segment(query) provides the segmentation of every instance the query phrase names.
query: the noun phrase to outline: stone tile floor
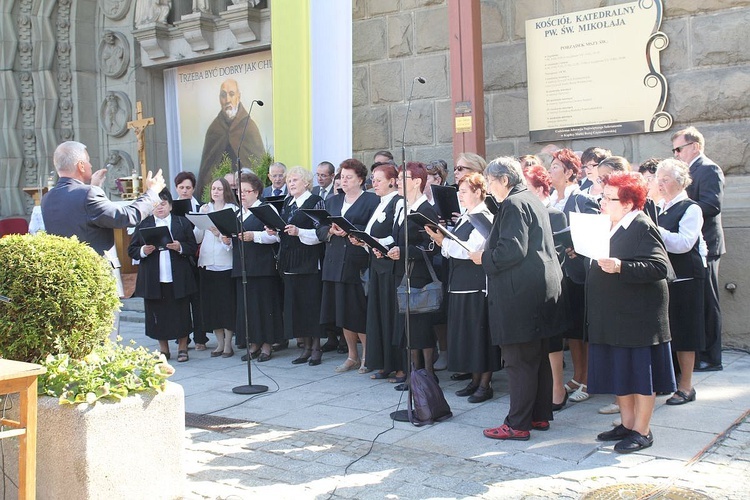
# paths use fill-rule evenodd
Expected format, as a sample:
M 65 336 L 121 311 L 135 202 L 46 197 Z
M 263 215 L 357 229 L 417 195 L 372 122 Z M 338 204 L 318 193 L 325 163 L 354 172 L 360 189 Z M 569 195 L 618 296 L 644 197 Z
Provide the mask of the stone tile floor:
M 502 371 L 494 375 L 495 398 L 475 406 L 452 394 L 466 383 L 450 381 L 449 372 L 440 372 L 440 381 L 454 415 L 451 420 L 422 428 L 390 420 L 389 412 L 406 406 L 405 394 L 393 390 L 393 385 L 353 371 L 337 375 L 333 370 L 346 356 L 326 353 L 320 366 L 290 365 L 298 353 L 296 347 L 274 354 L 272 361 L 252 364 L 252 383 L 268 385 L 268 392 L 251 396 L 234 395 L 231 388 L 248 383 L 248 370 L 238 354 L 231 358 L 210 358 L 210 350 L 199 352 L 191 349 L 189 363 L 173 363 L 177 371 L 171 380 L 184 386 L 186 398 L 186 479 L 182 497 L 193 499 L 307 498 L 408 499 L 439 498 L 579 498 L 599 488 L 646 483 L 644 499 L 671 487 L 692 489 L 695 498 L 738 499 L 750 496 L 750 355 L 735 351 L 724 351 L 724 372 L 696 374 L 697 402 L 677 407 L 664 406 L 665 397 L 659 397 L 653 419 L 654 446 L 636 455 L 618 455 L 607 445 L 594 440 L 597 433 L 610 428 L 614 415 L 599 415 L 596 409 L 612 401 L 608 396 L 593 396 L 585 402 L 571 404 L 557 414 L 549 432 L 533 432 L 531 440 L 524 442 L 499 442 L 482 437 L 482 428 L 501 424 L 508 407 L 507 385 Z M 153 349 L 158 343 L 145 337 L 136 299 L 129 299 L 120 327 L 121 336 Z M 609 491 L 594 498 L 621 498 Z

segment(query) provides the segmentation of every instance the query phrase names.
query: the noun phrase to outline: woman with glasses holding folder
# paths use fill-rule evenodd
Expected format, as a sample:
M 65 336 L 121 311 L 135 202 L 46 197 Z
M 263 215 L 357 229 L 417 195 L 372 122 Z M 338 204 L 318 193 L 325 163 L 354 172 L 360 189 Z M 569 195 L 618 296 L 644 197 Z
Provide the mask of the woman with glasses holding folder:
M 237 300 L 237 330 L 238 343 L 243 344 L 250 341 L 250 356 L 260 362 L 271 360 L 272 344 L 283 342 L 282 303 L 283 297 L 281 281 L 276 266 L 277 238 L 266 233 L 264 225 L 249 209 L 261 205 L 259 197 L 263 190 L 263 183 L 255 173 L 241 173 L 239 192 L 242 206 L 240 218 L 243 231 L 230 239 L 222 235 L 222 241 L 233 248 L 233 263 L 232 276 L 235 280 Z M 246 291 L 242 284 L 243 266 L 247 280 Z M 242 259 L 239 246 L 241 240 L 243 247 L 244 260 Z M 241 359 L 247 362 L 247 353 Z
M 197 289 L 189 257 L 195 254 L 197 247 L 190 222 L 183 217 L 171 215 L 172 197 L 166 187 L 159 195 L 160 201 L 152 215 L 143 220 L 137 227 L 128 248 L 128 255 L 133 259 L 140 260 L 134 296 L 143 297 L 145 309 L 145 331 L 147 336 L 158 340 L 160 349 L 166 358 L 170 360 L 169 340 L 178 339 L 178 362 L 188 361 L 187 340 L 192 328 L 189 297 Z M 163 241 L 155 241 L 148 233 L 163 227 L 167 228 L 169 237 Z
M 442 255 L 447 259 L 449 300 L 447 309 L 448 333 L 448 369 L 453 372 L 472 373 L 472 379 L 466 387 L 456 392 L 459 397 L 468 397 L 469 403 L 478 403 L 491 399 L 493 395 L 491 384 L 492 373 L 501 368 L 500 349 L 492 343 L 488 325 L 487 298 L 487 279 L 483 268 L 470 260 L 469 252 L 483 250 L 494 217 L 484 203 L 487 194 L 485 178 L 479 173 L 470 173 L 459 180 L 458 197 L 466 212 L 458 219 L 452 234 L 463 243 L 447 238 L 439 231 L 425 227 L 428 234 L 442 249 Z

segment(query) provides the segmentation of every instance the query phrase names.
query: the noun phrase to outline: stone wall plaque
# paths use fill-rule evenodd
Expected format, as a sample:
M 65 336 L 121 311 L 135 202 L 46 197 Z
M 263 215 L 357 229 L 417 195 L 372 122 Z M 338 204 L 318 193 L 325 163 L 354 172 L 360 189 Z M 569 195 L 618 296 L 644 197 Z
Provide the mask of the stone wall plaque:
M 98 1 L 101 12 L 109 19 L 115 21 L 123 19 L 130 9 L 131 0 L 100 0 Z
M 667 95 L 667 80 L 660 72 L 659 54 L 668 44 L 668 38 L 660 29 L 663 12 L 662 0 L 641 0 L 633 2 L 526 21 L 526 36 L 530 141 L 540 142 L 665 131 L 672 125 L 672 117 L 664 111 Z

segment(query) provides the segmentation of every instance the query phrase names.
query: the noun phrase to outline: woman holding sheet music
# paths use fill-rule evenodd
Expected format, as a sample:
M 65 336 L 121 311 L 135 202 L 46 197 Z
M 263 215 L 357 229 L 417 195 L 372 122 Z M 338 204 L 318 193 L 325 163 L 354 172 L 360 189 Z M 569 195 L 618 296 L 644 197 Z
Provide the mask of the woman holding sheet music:
M 197 289 L 192 269 L 188 257 L 195 254 L 197 247 L 190 222 L 183 217 L 170 215 L 173 198 L 166 187 L 159 195 L 161 201 L 156 207 L 153 214 L 142 221 L 137 227 L 128 248 L 128 255 L 132 258 L 140 261 L 134 295 L 144 299 L 146 336 L 159 340 L 160 350 L 168 360 L 170 357 L 168 340 L 178 339 L 178 362 L 188 361 L 187 341 L 188 335 L 192 328 L 189 297 Z M 162 250 L 151 244 L 147 244 L 143 234 L 147 228 L 154 228 L 162 226 L 169 228 L 171 240 Z
M 427 263 L 435 251 L 434 246 L 422 225 L 407 219 L 402 199 L 397 206 L 393 235 L 394 244 L 386 256 L 396 262 L 395 284 L 399 284 L 407 270 L 405 259 L 405 249 L 408 244 L 409 252 L 410 283 L 412 288 L 420 288 L 433 281 Z M 394 343 L 402 348 L 408 345 L 411 349 L 411 361 L 415 369 L 424 368 L 434 375 L 433 357 L 435 346 L 435 338 L 433 330 L 433 314 L 411 314 L 409 318 L 409 339 L 405 327 L 405 314 L 397 314 Z M 405 197 L 408 202 L 409 213 L 419 212 L 433 221 L 437 221 L 438 216 L 423 194 L 426 184 L 427 171 L 421 162 L 407 162 L 406 167 L 406 184 L 404 185 L 403 172 L 399 173 L 398 182 L 399 194 Z M 396 390 L 406 390 L 409 386 L 403 383 L 396 386 Z M 409 223 L 409 240 L 406 240 L 406 223 Z
M 386 379 L 392 371 L 402 369 L 401 358 L 397 347 L 393 345 L 394 322 L 397 310 L 396 285 L 394 278 L 395 262 L 374 249 L 370 249 L 370 257 L 367 302 L 366 338 L 367 368 L 379 371 L 371 375 L 371 379 Z M 380 197 L 380 201 L 364 230 L 382 245 L 388 248 L 394 241 L 392 234 L 397 201 L 400 199 L 396 190 L 396 178 L 398 174 L 396 168 L 388 163 L 374 168 L 372 175 L 373 192 Z M 350 236 L 350 242 L 359 246 L 365 245 Z
M 223 236 L 221 241 L 233 247 L 233 264 L 232 275 L 236 283 L 237 305 L 237 336 L 241 343 L 250 342 L 250 354 L 253 359 L 258 358 L 259 363 L 271 360 L 272 344 L 283 342 L 282 305 L 282 285 L 276 266 L 277 238 L 266 233 L 263 223 L 252 214 L 248 208 L 260 206 L 259 197 L 263 190 L 263 183 L 255 173 L 242 173 L 240 181 L 240 195 L 242 206 L 242 232 L 231 239 Z M 243 266 L 247 277 L 247 284 L 244 292 L 242 282 Z M 240 256 L 239 241 L 243 241 L 244 261 Z M 247 362 L 247 353 L 242 359 Z M 245 333 L 246 322 L 248 327 Z
M 368 264 L 368 254 L 364 249 L 351 243 L 347 236 L 347 232 L 338 225 L 334 223 L 320 226 L 317 230 L 318 239 L 327 243 L 322 271 L 322 296 L 320 320 L 321 325 L 333 325 L 342 328 L 348 349 L 348 356 L 344 363 L 336 367 L 336 372 L 344 372 L 357 368 L 360 374 L 370 371 L 366 367 L 366 332 L 367 304 L 362 279 L 362 275 Z M 364 192 L 362 188 L 367 175 L 367 167 L 356 159 L 347 159 L 341 163 L 339 171 L 343 193 L 328 198 L 325 203 L 327 211 L 333 216 L 342 216 L 359 230 L 363 230 L 379 203 L 378 197 L 375 193 Z M 362 342 L 363 350 L 361 358 L 358 354 L 357 341 Z
M 492 343 L 488 326 L 486 290 L 486 277 L 483 267 L 470 261 L 469 252 L 483 250 L 493 217 L 484 203 L 486 195 L 486 182 L 482 174 L 470 173 L 459 180 L 458 197 L 466 212 L 459 218 L 453 233 L 463 244 L 444 236 L 441 232 L 425 227 L 426 231 L 435 242 L 442 247 L 442 254 L 447 260 L 449 278 L 448 283 L 449 298 L 447 315 L 448 327 L 448 369 L 455 372 L 472 373 L 472 379 L 466 387 L 456 392 L 459 397 L 468 397 L 469 403 L 479 403 L 492 398 L 491 378 L 493 372 L 501 368 L 500 349 Z
M 300 210 L 305 209 L 320 209 L 324 207 L 323 201 L 319 196 L 311 194 L 312 176 L 311 172 L 297 165 L 287 171 L 287 188 L 290 196 L 285 200 L 281 213 L 282 218 L 287 224 L 282 232 L 268 231 L 279 236 L 280 242 L 278 261 L 284 284 L 284 333 L 287 340 L 302 338 L 304 343 L 304 352 L 291 362 L 295 364 L 309 363 L 312 367 L 321 364 L 322 352 L 320 346 L 320 338 L 324 333 L 317 319 L 321 304 L 321 260 L 323 247 L 315 232 L 313 220 Z
M 221 234 L 215 226 L 205 231 L 196 227 L 194 231 L 196 239 L 202 245 L 198 261 L 200 280 L 201 310 L 204 329 L 213 331 L 217 339 L 217 348 L 211 352 L 211 357 L 222 357 L 227 358 L 233 356 L 232 339 L 236 324 L 236 310 L 235 287 L 231 274 L 232 270 L 232 249 L 221 241 Z M 217 178 L 211 185 L 211 202 L 201 207 L 200 213 L 217 212 L 226 208 L 237 212 L 238 208 L 233 202 L 234 196 L 228 183 L 224 178 Z

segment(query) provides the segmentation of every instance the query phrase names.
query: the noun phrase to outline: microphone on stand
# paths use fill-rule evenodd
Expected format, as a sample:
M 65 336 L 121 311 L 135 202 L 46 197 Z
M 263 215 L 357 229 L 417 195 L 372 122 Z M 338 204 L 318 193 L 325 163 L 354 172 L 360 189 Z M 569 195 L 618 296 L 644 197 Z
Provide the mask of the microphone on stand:
M 252 385 L 252 377 L 251 358 L 249 335 L 249 322 L 247 302 L 247 271 L 245 263 L 245 252 L 243 235 L 244 231 L 243 228 L 241 191 L 241 161 L 240 154 L 253 105 L 257 103 L 261 107 L 265 104 L 260 100 L 253 100 L 248 111 L 248 115 L 238 147 L 237 154 L 237 161 L 236 182 L 238 185 L 238 199 L 240 206 L 240 214 L 237 220 L 238 247 L 241 270 L 243 310 L 244 312 L 243 319 L 246 351 L 247 363 L 247 373 L 248 381 L 247 385 L 236 386 L 232 389 L 232 393 L 245 395 L 250 394 L 258 394 L 268 391 L 268 386 L 262 385 Z
M 404 187 L 403 207 L 404 221 L 404 236 L 406 244 L 404 246 L 404 256 L 406 283 L 406 307 L 404 329 L 405 327 L 406 345 L 406 375 L 409 382 L 408 389 L 408 397 L 412 398 L 412 389 L 410 376 L 411 372 L 411 357 L 410 352 L 411 348 L 410 335 L 410 303 L 409 303 L 411 287 L 410 286 L 410 278 L 408 270 L 409 253 L 408 201 L 406 196 L 407 174 L 405 163 L 405 137 L 415 82 L 423 84 L 427 81 L 423 78 L 417 75 L 412 81 L 410 90 L 402 135 L 401 147 L 402 157 L 402 184 Z M 391 413 L 390 416 L 393 420 L 406 422 L 410 420 L 409 410 L 398 410 Z

